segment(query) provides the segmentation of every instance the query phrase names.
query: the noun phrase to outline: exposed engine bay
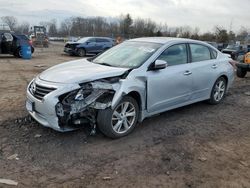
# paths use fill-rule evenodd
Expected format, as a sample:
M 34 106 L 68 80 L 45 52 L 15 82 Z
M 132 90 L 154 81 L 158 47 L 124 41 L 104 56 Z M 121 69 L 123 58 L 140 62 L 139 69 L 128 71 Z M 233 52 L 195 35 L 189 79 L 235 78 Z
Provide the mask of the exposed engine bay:
M 115 92 L 114 85 L 118 83 L 120 78 L 118 76 L 113 78 L 108 78 L 95 81 L 82 84 L 80 84 L 81 88 L 65 94 L 59 97 L 59 101 L 55 107 L 56 113 L 58 117 L 59 121 L 59 125 L 63 127 L 66 126 L 78 126 L 85 123 L 90 123 L 92 130 L 92 134 L 96 133 L 95 132 L 96 124 L 96 120 L 97 110 L 105 109 L 111 106 L 113 97 Z

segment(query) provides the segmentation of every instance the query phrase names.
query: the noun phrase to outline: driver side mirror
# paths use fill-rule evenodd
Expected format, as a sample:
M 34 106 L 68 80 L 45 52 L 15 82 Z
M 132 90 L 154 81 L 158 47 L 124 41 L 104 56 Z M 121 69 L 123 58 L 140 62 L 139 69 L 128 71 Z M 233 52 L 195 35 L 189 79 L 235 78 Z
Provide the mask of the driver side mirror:
M 162 60 L 157 60 L 152 64 L 151 69 L 152 70 L 156 70 L 165 69 L 167 66 L 168 65 L 166 61 Z

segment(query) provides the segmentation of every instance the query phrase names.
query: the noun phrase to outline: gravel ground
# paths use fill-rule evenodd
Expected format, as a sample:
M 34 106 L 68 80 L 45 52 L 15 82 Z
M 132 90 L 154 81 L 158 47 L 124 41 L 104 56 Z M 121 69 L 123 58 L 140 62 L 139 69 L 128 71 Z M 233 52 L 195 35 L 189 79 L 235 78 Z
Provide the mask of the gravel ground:
M 24 107 L 26 84 L 36 75 L 50 66 L 74 59 L 80 59 L 76 57 L 71 57 L 62 53 L 63 45 L 55 42 L 47 49 L 41 49 L 37 48 L 31 60 L 17 59 L 11 56 L 0 56 L 0 161 L 0 178 L 6 178 L 18 182 L 17 187 L 128 187 L 201 187 L 226 188 L 250 187 L 250 95 L 250 74 L 244 79 L 236 79 L 234 85 L 228 93 L 224 101 L 218 105 L 209 105 L 204 102 L 198 103 L 164 113 L 160 115 L 147 119 L 137 126 L 133 133 L 121 139 L 113 140 L 105 137 L 99 132 L 94 136 L 90 136 L 88 127 L 68 133 L 60 133 L 43 127 L 31 120 Z M 0 183 L 0 188 L 9 186 Z

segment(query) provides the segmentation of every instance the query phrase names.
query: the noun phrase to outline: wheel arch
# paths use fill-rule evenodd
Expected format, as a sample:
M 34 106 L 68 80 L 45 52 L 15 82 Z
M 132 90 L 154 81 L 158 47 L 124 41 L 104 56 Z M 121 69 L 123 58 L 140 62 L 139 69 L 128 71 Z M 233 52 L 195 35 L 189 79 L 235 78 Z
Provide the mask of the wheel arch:
M 81 49 L 85 50 L 85 52 L 87 52 L 85 47 L 84 46 L 80 46 L 76 48 L 77 50 L 77 51 Z
M 219 77 L 220 79 L 221 77 L 225 79 L 226 81 L 227 86 L 228 84 L 228 77 L 224 74 Z
M 142 102 L 141 97 L 139 93 L 140 92 L 134 91 L 129 92 L 126 96 L 130 96 L 135 99 L 138 105 L 140 112 L 142 109 Z

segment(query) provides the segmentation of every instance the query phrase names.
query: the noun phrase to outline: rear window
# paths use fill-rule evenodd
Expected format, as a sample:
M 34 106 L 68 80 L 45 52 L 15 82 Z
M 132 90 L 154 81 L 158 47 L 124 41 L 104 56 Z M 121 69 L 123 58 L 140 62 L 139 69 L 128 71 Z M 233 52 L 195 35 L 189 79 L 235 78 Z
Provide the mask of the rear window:
M 212 49 L 211 50 L 212 59 L 216 59 L 218 54 L 217 51 L 216 51 Z
M 193 62 L 197 62 L 201 61 L 210 60 L 211 58 L 211 54 L 209 48 L 205 46 L 198 44 L 190 44 L 191 55 L 192 61 Z

